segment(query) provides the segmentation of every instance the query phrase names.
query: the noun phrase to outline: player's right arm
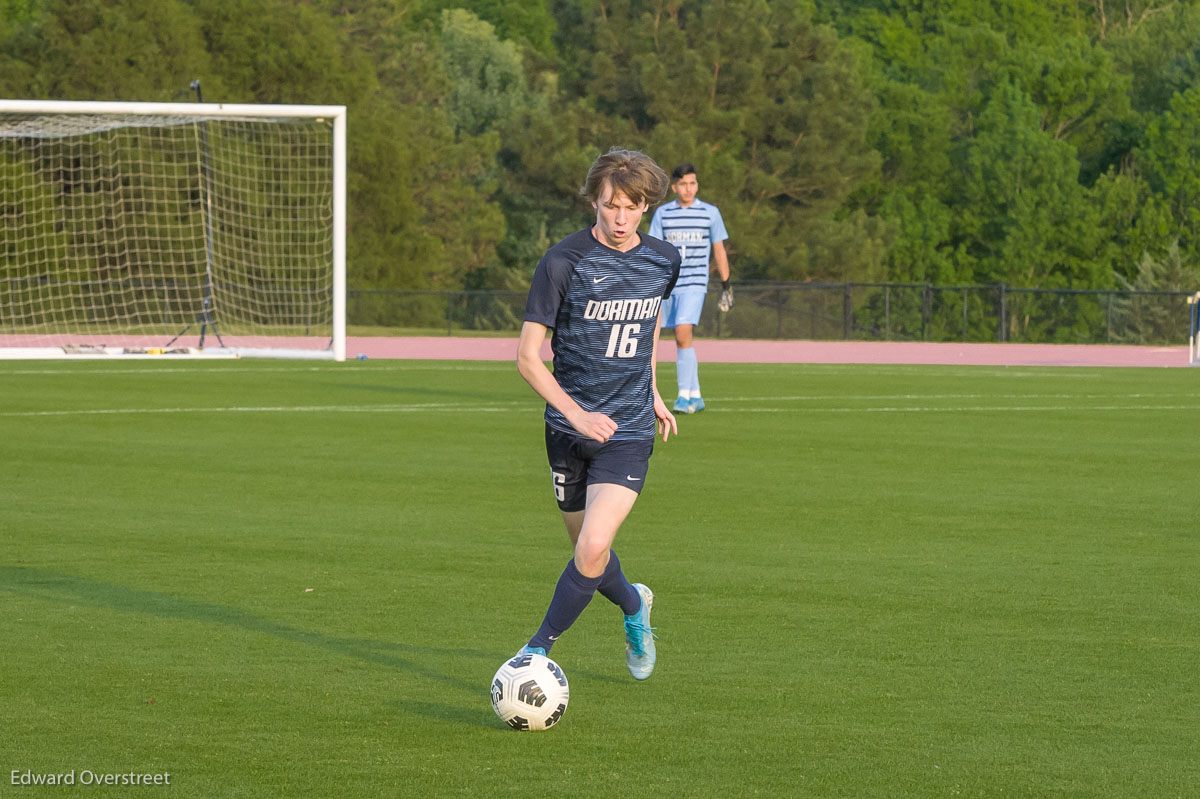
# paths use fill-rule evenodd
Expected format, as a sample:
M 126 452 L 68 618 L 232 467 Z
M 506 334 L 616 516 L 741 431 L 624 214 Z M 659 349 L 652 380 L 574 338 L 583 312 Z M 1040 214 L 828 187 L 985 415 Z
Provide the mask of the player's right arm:
M 517 367 L 520 374 L 545 401 L 560 412 L 575 429 L 582 435 L 602 443 L 608 441 L 617 430 L 617 424 L 605 414 L 586 411 L 561 388 L 541 357 L 541 350 L 548 328 L 536 322 L 524 321 L 518 347 Z
M 658 359 L 658 345 L 660 337 L 662 316 L 661 311 L 655 325 L 651 363 L 651 378 L 653 406 L 656 419 L 658 432 L 662 435 L 664 444 L 668 441 L 669 436 L 672 432 L 678 437 L 678 429 L 676 419 L 662 399 L 657 386 L 656 366 Z

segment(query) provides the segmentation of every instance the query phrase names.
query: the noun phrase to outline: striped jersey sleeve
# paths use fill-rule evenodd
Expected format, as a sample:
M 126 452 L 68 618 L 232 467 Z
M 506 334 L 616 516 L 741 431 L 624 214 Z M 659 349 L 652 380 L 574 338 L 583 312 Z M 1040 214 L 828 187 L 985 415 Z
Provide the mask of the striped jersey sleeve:
M 678 288 L 705 289 L 708 283 L 712 244 L 729 239 L 719 209 L 696 198 L 690 206 L 682 208 L 676 200 L 660 206 L 654 213 L 649 231 L 651 236 L 667 241 L 679 250 L 682 261 Z

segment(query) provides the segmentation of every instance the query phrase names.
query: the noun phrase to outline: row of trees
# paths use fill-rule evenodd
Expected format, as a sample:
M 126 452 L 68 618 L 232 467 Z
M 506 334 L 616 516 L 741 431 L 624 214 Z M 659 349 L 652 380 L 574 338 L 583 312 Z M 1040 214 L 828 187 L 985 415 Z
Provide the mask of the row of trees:
M 1200 283 L 1200 0 L 253 0 L 0 0 L 0 96 L 59 99 L 190 100 L 189 82 L 200 78 L 207 101 L 347 104 L 350 112 L 350 284 L 356 288 L 522 288 L 547 245 L 587 223 L 591 212 L 576 192 L 594 156 L 615 144 L 646 150 L 667 167 L 688 160 L 699 166 L 703 197 L 722 206 L 737 277 L 744 279 L 925 282 L 945 285 L 999 283 L 1028 287 L 1195 289 Z

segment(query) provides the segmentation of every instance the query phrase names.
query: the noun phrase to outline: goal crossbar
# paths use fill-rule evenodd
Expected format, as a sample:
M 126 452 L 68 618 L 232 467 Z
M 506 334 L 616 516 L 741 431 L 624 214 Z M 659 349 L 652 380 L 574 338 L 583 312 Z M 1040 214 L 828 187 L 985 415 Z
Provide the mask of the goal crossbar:
M 216 354 L 345 358 L 346 248 L 346 107 L 337 105 L 88 102 L 0 99 L 0 245 L 7 255 L 0 273 L 0 357 L 63 356 L 73 353 L 177 353 L 207 349 Z

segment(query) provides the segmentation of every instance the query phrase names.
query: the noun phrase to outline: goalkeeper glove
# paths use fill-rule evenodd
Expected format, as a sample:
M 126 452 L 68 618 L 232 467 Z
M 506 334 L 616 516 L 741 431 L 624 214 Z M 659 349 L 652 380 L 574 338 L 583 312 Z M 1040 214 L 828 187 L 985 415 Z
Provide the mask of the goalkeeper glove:
M 733 293 L 731 284 L 729 280 L 722 280 L 722 290 L 719 298 L 717 307 L 720 312 L 728 312 L 732 307 L 734 303 Z

